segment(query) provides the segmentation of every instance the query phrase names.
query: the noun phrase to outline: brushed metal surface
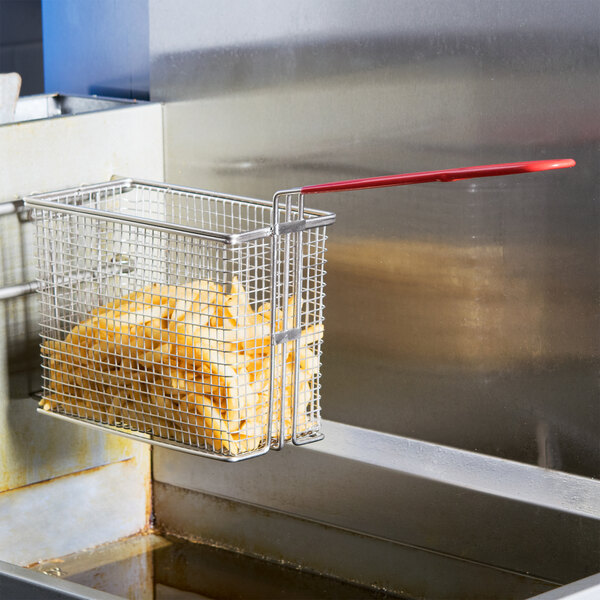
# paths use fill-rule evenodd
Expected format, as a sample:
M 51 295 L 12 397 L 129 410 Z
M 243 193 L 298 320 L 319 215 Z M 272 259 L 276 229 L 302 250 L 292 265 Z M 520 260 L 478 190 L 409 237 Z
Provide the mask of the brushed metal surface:
M 570 171 L 449 184 L 435 184 L 316 198 L 317 205 L 338 212 L 330 237 L 323 387 L 324 416 L 331 419 L 589 476 L 600 475 L 598 380 L 599 209 L 598 144 L 600 133 L 599 10 L 595 0 L 581 0 L 576 8 L 556 0 L 523 3 L 473 0 L 421 2 L 278 2 L 266 0 L 223 8 L 208 1 L 177 0 L 168 4 L 150 0 L 151 99 L 165 101 L 165 168 L 168 181 L 268 199 L 276 189 L 347 178 L 517 160 L 572 156 L 579 165 Z
M 59 580 L 46 574 L 34 572 L 6 562 L 0 561 L 0 594 L 3 598 L 35 600 L 122 600 L 122 597 L 89 588 L 75 583 Z
M 600 597 L 600 573 L 583 579 L 568 585 L 534 597 L 530 600 L 594 600 Z
M 499 0 L 338 2 L 260 0 L 223 6 L 205 0 L 149 0 L 150 98 L 165 102 L 165 170 L 169 182 L 268 199 L 275 190 L 339 179 L 498 162 L 571 156 L 579 165 L 571 171 L 322 197 L 316 203 L 339 214 L 330 236 L 323 388 L 324 416 L 333 420 L 588 477 L 600 474 L 597 301 L 599 290 L 598 180 L 600 15 L 595 0 L 566 3 L 559 0 L 533 0 L 524 4 Z M 398 471 L 388 482 L 389 469 L 325 455 L 323 460 L 306 447 L 216 471 L 204 461 L 179 456 L 181 468 L 172 472 L 182 488 L 224 486 L 232 498 L 265 506 L 270 502 L 299 517 L 313 518 L 385 536 L 391 522 L 398 542 L 503 567 L 572 580 L 597 570 L 597 520 L 539 505 L 493 494 Z M 249 486 L 255 500 L 248 500 L 244 474 L 265 467 L 260 484 Z M 163 450 L 157 450 L 156 476 L 166 480 Z M 178 518 L 209 526 L 191 511 L 179 511 Z M 332 507 L 327 501 L 333 485 L 342 502 Z M 67 62 L 58 65 L 69 80 Z
M 547 581 L 521 573 L 507 571 L 410 546 L 399 544 L 387 539 L 361 535 L 343 528 L 337 528 L 288 514 L 263 509 L 259 507 L 157 482 L 155 486 L 155 501 L 158 525 L 166 531 L 250 555 L 388 591 L 406 598 L 457 600 L 520 600 L 557 586 L 556 582 Z M 363 596 L 355 592 L 355 599 Z M 196 518 L 201 513 L 204 518 Z
M 36 403 L 28 394 L 41 388 L 37 297 L 29 296 L 0 301 L 0 504 L 2 508 L 0 544 L 4 558 L 10 560 L 14 557 L 43 555 L 45 536 L 49 530 L 59 537 L 59 530 L 46 527 L 23 509 L 35 500 L 49 512 L 60 513 L 65 521 L 52 523 L 66 531 L 71 525 L 69 515 L 76 519 L 82 506 L 77 486 L 62 488 L 64 493 L 51 496 L 52 483 L 72 474 L 88 473 L 90 469 L 127 460 L 136 467 L 124 482 L 110 480 L 111 493 L 122 491 L 133 498 L 128 506 L 122 508 L 127 514 L 128 526 L 118 529 L 118 535 L 134 534 L 149 519 L 150 453 L 146 445 L 129 441 L 46 419 L 36 413 Z M 17 123 L 0 127 L 0 202 L 12 202 L 18 197 L 35 191 L 55 189 L 87 182 L 106 180 L 119 171 L 155 179 L 163 179 L 162 138 L 162 107 L 158 104 L 128 104 L 125 108 Z M 17 285 L 34 279 L 32 223 L 23 223 L 15 213 L 0 216 L 0 287 Z M 72 538 L 84 546 L 69 546 L 73 551 L 89 545 L 89 537 L 101 529 L 98 523 Z M 96 517 L 110 521 L 110 507 L 101 503 L 101 492 L 95 505 Z M 38 523 L 41 532 L 21 529 L 29 523 Z M 116 534 L 114 529 L 105 526 L 106 541 Z M 72 113 L 84 108 L 71 106 Z M 33 489 L 39 496 L 32 500 Z
M 148 464 L 145 455 L 78 472 L 4 492 L 0 496 L 0 560 L 24 566 L 43 560 L 58 557 L 138 533 L 148 527 L 150 507 Z
M 326 421 L 322 424 L 325 440 L 302 448 L 289 448 L 231 467 L 157 447 L 153 455 L 155 487 L 160 483 L 231 499 L 272 511 L 284 513 L 357 533 L 534 576 L 563 584 L 595 573 L 600 563 L 600 482 L 590 479 L 488 456 Z M 179 518 L 194 528 L 210 527 L 203 511 L 192 511 Z M 226 517 L 219 526 L 224 541 L 235 535 L 236 521 Z M 156 505 L 156 518 L 167 520 Z M 311 560 L 307 547 L 305 559 Z
M 32 567 L 37 571 L 56 575 L 67 580 L 131 600 L 214 600 L 218 599 L 319 600 L 391 600 L 399 597 L 389 592 L 355 585 L 349 582 L 298 569 L 285 564 L 262 560 L 227 549 L 190 541 L 181 537 L 152 533 L 144 536 L 135 536 L 106 545 L 38 564 Z M 538 585 L 536 589 L 543 589 L 544 585 Z
M 13 121 L 18 122 L 73 115 L 131 106 L 132 101 L 94 96 L 79 96 L 54 93 L 52 94 L 41 94 L 21 97 L 17 103 Z
M 154 554 L 157 549 L 170 545 L 170 541 L 152 532 L 120 539 L 112 540 L 108 543 L 63 556 L 57 556 L 29 567 L 34 571 L 43 573 L 83 586 L 129 600 L 158 600 L 158 596 L 154 593 L 155 584 L 155 565 Z

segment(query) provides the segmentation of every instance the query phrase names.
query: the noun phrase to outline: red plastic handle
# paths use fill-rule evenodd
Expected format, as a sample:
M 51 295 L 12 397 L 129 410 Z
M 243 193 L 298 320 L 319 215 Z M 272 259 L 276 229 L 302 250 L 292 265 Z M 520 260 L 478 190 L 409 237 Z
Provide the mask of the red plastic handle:
M 354 190 L 434 182 L 449 182 L 464 179 L 507 175 L 573 167 L 577 163 L 572 159 L 555 159 L 477 166 L 434 171 L 403 174 L 361 179 L 341 181 L 302 187 L 301 192 L 306 194 Z

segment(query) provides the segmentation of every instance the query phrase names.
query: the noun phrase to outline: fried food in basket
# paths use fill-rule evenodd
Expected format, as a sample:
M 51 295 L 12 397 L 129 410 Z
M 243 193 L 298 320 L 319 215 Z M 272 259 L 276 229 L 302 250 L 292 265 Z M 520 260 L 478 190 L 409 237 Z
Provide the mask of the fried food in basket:
M 228 293 L 214 282 L 198 280 L 179 286 L 153 285 L 94 310 L 87 319 L 75 325 L 63 341 L 49 340 L 42 346 L 50 391 L 39 404 L 43 409 L 138 431 L 221 454 L 236 455 L 250 452 L 267 443 L 272 366 L 274 370 L 272 437 L 280 436 L 282 405 L 284 413 L 286 439 L 291 438 L 295 390 L 298 409 L 295 431 L 299 435 L 314 431 L 317 425 L 315 377 L 319 370 L 318 346 L 323 334 L 322 324 L 303 328 L 298 346 L 299 380 L 294 380 L 295 344 L 271 345 L 272 309 L 268 302 L 254 310 L 242 285 L 234 278 Z M 295 300 L 290 298 L 286 330 L 294 326 Z M 283 311 L 275 311 L 275 331 L 284 330 Z

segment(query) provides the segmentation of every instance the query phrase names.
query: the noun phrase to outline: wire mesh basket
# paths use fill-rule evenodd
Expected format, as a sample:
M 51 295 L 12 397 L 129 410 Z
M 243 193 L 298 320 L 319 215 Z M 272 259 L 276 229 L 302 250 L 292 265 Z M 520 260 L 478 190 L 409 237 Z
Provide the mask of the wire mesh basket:
M 43 372 L 43 395 L 40 412 L 197 454 L 232 461 L 252 457 L 283 446 L 287 440 L 300 444 L 320 439 L 320 362 L 323 325 L 326 226 L 335 222 L 334 213 L 305 209 L 301 191 L 278 192 L 270 202 L 136 180 L 124 179 L 29 197 L 25 199 L 36 225 L 36 249 L 40 287 Z
M 572 158 L 488 165 L 332 182 L 278 192 L 270 202 L 129 179 L 25 197 L 37 226 L 38 288 L 41 292 L 43 379 L 42 412 L 194 453 L 230 461 L 257 456 L 290 440 L 297 445 L 320 439 L 320 364 L 323 325 L 326 227 L 335 221 L 334 213 L 304 208 L 304 195 L 527 173 L 574 167 Z

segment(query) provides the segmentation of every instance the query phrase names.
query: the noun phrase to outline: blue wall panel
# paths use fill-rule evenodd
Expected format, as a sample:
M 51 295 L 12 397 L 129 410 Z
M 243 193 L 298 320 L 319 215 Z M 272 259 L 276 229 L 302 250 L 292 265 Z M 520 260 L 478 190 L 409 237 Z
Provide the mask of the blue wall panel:
M 78 94 L 94 94 L 117 97 L 144 99 L 149 99 L 149 21 L 147 0 L 88 0 L 42 0 L 42 12 L 45 76 L 45 91 Z

